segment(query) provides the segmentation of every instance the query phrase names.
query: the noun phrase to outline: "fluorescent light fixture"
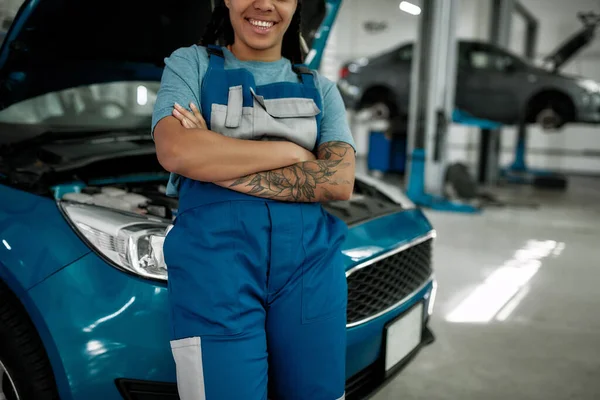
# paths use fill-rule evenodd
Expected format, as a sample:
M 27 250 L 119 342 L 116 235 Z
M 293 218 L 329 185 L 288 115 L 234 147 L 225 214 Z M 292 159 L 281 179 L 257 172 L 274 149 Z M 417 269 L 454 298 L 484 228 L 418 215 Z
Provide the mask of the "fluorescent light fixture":
M 401 10 L 412 15 L 420 15 L 421 11 L 420 7 L 416 5 L 406 1 L 402 1 L 399 6 L 400 10 Z
M 9 250 L 13 249 L 11 247 L 6 240 L 3 240 L 2 242 L 7 249 Z
M 148 100 L 148 92 L 146 87 L 141 85 L 137 87 L 137 103 L 142 106 L 147 104 Z

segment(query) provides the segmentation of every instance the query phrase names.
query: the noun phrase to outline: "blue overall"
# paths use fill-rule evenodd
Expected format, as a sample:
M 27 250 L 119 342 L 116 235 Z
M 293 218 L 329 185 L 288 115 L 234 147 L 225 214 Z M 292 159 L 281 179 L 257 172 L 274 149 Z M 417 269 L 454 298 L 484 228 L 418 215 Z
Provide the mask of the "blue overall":
M 326 212 L 319 203 L 281 202 L 244 194 L 209 183 L 183 178 L 181 182 L 179 214 L 165 241 L 164 252 L 169 274 L 168 282 L 172 328 L 171 345 L 177 368 L 178 389 L 182 400 L 266 400 L 335 400 L 344 398 L 345 374 L 347 288 L 341 249 L 347 230 L 345 223 Z M 220 49 L 211 46 L 209 66 L 202 84 L 201 109 L 209 129 L 232 137 L 254 140 L 291 140 L 313 151 L 318 142 L 321 100 L 310 71 L 299 68 L 299 83 L 282 82 L 256 87 L 252 73 L 244 69 L 226 70 Z

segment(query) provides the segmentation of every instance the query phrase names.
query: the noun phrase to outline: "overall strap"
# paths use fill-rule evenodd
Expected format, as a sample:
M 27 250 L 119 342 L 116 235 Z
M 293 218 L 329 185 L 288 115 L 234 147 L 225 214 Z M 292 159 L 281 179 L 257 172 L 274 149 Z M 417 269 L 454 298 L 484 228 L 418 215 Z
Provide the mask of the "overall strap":
M 293 71 L 295 72 L 305 85 L 312 87 L 315 87 L 314 78 L 314 76 L 311 69 L 301 64 L 297 64 L 293 66 Z
M 209 55 L 209 67 L 223 69 L 224 67 L 224 56 L 223 51 L 220 46 L 212 45 L 207 45 L 207 51 Z
M 313 98 L 317 106 L 321 110 L 323 110 L 323 106 L 322 99 L 318 90 L 315 83 L 315 77 L 312 70 L 305 65 L 297 64 L 292 67 L 294 72 L 298 75 L 306 89 L 308 93 L 312 93 Z M 313 151 L 316 151 L 321 139 L 321 134 L 320 125 L 322 117 L 322 113 L 320 113 L 316 116 L 317 124 L 317 139 Z

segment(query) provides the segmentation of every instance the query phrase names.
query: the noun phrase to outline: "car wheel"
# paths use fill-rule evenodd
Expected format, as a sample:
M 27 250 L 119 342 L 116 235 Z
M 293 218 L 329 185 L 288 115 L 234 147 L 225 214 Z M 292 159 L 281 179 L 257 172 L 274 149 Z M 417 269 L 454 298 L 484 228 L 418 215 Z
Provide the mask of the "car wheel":
M 59 399 L 58 393 L 54 377 L 49 361 L 42 343 L 33 324 L 27 316 L 24 308 L 17 298 L 10 292 L 4 283 L 0 281 L 0 374 L 1 382 L 0 399 L 14 400 L 45 399 L 52 400 Z
M 575 106 L 569 97 L 562 93 L 554 91 L 545 91 L 535 96 L 529 103 L 526 120 L 530 123 L 536 123 L 544 130 L 548 132 L 557 131 L 567 123 L 575 121 Z
M 18 393 L 13 379 L 9 373 L 3 363 L 0 359 L 0 399 L 13 400 L 20 400 L 20 397 Z
M 537 116 L 536 121 L 544 130 L 549 131 L 553 131 L 557 130 L 565 124 L 560 114 L 552 107 L 548 107 L 540 111 Z

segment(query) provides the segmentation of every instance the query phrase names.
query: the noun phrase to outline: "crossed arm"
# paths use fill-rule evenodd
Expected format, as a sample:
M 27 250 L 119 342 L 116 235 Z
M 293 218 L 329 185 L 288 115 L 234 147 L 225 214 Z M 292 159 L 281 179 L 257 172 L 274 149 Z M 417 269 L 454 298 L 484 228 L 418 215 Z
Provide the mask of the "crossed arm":
M 245 193 L 256 196 L 284 201 L 303 202 L 329 201 L 336 200 L 347 200 L 352 193 L 354 182 L 354 152 L 351 146 L 342 142 L 329 142 L 321 145 L 318 150 L 317 159 L 294 164 L 288 167 L 248 175 L 235 180 L 216 183 L 222 186 Z
M 155 135 L 159 160 L 165 169 L 193 179 L 212 182 L 220 186 L 258 197 L 295 202 L 319 202 L 350 199 L 354 185 L 355 162 L 354 149 L 349 144 L 342 142 L 327 142 L 319 146 L 316 157 L 311 153 L 290 142 L 266 142 L 232 139 L 209 131 L 199 111 L 192 106 L 192 113 L 180 106 L 176 105 L 172 117 L 167 117 L 156 126 Z

